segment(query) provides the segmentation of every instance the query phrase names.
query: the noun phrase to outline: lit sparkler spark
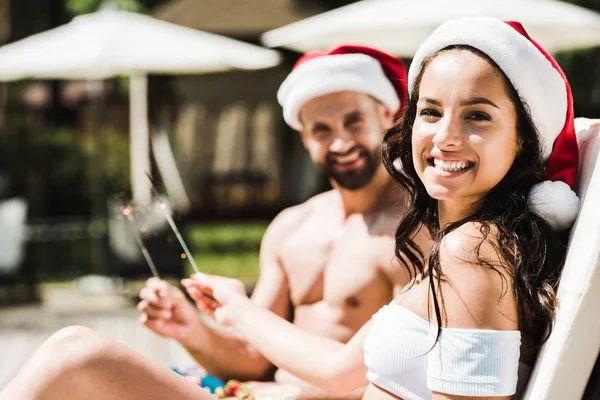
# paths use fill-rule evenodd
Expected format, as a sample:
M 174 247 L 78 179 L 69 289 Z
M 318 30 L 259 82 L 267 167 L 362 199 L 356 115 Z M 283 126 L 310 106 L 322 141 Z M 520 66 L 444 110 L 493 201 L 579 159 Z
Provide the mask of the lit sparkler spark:
M 125 194 L 123 191 L 113 194 L 114 199 L 120 199 L 122 205 L 120 209 L 121 213 L 122 214 L 117 217 L 120 221 L 123 216 L 128 221 L 131 227 L 136 241 L 154 277 L 160 279 L 157 269 L 149 253 L 140 236 L 135 220 L 133 213 L 132 205 L 127 205 L 124 198 Z M 115 191 L 117 190 L 110 176 L 107 177 L 112 186 Z
M 134 216 L 130 206 L 123 206 L 121 209 L 122 213 L 130 223 L 134 234 L 135 239 L 146 261 L 149 266 L 154 277 L 160 279 L 157 269 L 150 255 L 139 234 L 138 229 L 136 225 Z M 120 199 L 124 202 L 123 198 Z

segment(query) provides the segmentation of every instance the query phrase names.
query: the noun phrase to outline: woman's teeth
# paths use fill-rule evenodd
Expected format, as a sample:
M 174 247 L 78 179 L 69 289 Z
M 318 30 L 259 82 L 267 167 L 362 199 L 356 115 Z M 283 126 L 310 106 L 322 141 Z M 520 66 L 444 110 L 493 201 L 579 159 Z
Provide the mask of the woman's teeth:
M 357 152 L 349 155 L 336 157 L 335 161 L 339 164 L 348 164 L 353 162 L 357 160 L 360 156 L 361 155 Z
M 471 164 L 467 161 L 449 161 L 441 160 L 434 158 L 433 163 L 435 167 L 444 171 L 454 172 L 463 170 L 467 169 Z

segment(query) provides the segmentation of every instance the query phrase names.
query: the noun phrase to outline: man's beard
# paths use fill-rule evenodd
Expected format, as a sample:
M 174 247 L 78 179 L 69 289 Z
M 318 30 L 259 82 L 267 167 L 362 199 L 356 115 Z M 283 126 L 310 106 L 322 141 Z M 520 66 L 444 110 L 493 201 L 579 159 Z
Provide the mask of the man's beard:
M 324 162 L 317 164 L 319 168 L 327 177 L 332 179 L 342 188 L 349 190 L 357 190 L 366 186 L 372 179 L 381 163 L 381 154 L 380 150 L 370 151 L 366 148 L 362 147 L 356 148 L 351 149 L 347 154 L 358 150 L 364 159 L 364 164 L 360 168 L 344 171 L 336 170 L 334 162 L 335 158 L 333 154 L 328 154 Z

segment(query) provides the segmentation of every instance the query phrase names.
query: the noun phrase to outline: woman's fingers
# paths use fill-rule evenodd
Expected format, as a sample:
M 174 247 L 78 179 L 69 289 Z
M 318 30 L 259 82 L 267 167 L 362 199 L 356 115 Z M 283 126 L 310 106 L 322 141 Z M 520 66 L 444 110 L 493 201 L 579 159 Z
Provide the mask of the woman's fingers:
M 190 287 L 188 290 L 189 295 L 194 299 L 199 308 L 201 307 L 207 307 L 215 309 L 223 305 L 215 299 L 209 294 L 195 287 Z
M 157 307 L 150 303 L 142 299 L 138 304 L 137 308 L 141 313 L 146 315 L 147 319 L 170 319 L 172 316 L 172 312 L 170 309 L 166 308 Z
M 139 297 L 143 300 L 153 304 L 158 304 L 160 301 L 158 294 L 156 290 L 149 287 L 143 287 L 139 293 Z
M 227 304 L 232 295 L 237 294 L 244 296 L 246 296 L 246 289 L 244 284 L 239 280 L 230 278 L 210 275 L 200 273 L 192 275 L 191 280 L 197 284 L 212 289 L 212 296 L 217 300 L 225 304 Z
M 139 295 L 141 299 L 146 301 L 158 308 L 171 308 L 176 302 L 185 301 L 185 298 L 180 290 L 172 286 L 168 282 L 155 278 L 151 278 L 146 281 L 146 286 L 141 290 Z
M 204 284 L 188 279 L 182 280 L 182 284 L 186 289 L 191 296 L 191 292 L 195 293 L 199 292 L 206 297 L 214 300 L 213 288 Z
M 216 310 L 217 309 L 208 306 L 202 303 L 198 303 L 198 309 L 205 314 L 214 319 L 214 314 Z

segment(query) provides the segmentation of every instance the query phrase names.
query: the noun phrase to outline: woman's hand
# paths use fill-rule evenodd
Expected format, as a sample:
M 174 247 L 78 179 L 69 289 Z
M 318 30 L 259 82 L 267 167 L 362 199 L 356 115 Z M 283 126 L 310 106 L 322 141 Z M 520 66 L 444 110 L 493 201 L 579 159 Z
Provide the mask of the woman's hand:
M 182 284 L 186 289 L 188 293 L 194 300 L 200 310 L 214 319 L 220 324 L 225 325 L 230 325 L 230 316 L 235 307 L 235 303 L 244 300 L 248 300 L 246 292 L 245 285 L 240 281 L 235 279 L 212 275 L 203 274 L 195 274 L 189 279 L 182 280 Z
M 146 285 L 141 291 L 139 296 L 141 300 L 138 305 L 138 309 L 141 313 L 140 320 L 143 324 L 156 333 L 164 337 L 173 338 L 185 345 L 195 334 L 201 324 L 201 321 L 194 306 L 188 300 L 182 291 L 165 281 L 155 278 L 151 278 L 147 280 Z

